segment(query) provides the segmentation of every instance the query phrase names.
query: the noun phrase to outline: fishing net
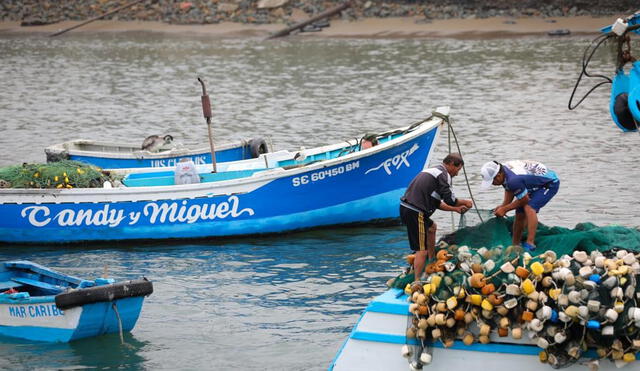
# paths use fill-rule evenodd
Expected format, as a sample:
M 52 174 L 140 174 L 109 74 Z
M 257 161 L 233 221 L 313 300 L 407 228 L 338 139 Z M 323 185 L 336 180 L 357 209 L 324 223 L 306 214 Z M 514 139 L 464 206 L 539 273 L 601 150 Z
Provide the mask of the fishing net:
M 551 249 L 559 255 L 570 254 L 575 250 L 582 250 L 590 253 L 594 251 L 606 251 L 614 249 L 623 249 L 640 252 L 640 230 L 621 226 L 597 226 L 592 223 L 580 223 L 572 229 L 560 227 L 550 227 L 542 224 L 538 225 L 536 236 L 537 254 Z M 492 218 L 483 223 L 475 226 L 460 229 L 444 237 L 443 240 L 450 244 L 464 245 L 474 248 L 502 246 L 509 246 L 512 242 L 511 234 L 513 218 Z
M 81 162 L 66 160 L 44 164 L 28 163 L 0 168 L 0 188 L 93 188 L 102 187 L 105 181 L 112 180 L 109 175 L 105 174 L 98 168 Z
M 466 346 L 478 342 L 485 344 L 492 342 L 491 336 L 522 338 L 525 331 L 532 344 L 540 348 L 539 359 L 556 369 L 579 362 L 588 348 L 588 358 L 609 358 L 619 367 L 635 362 L 640 346 L 640 230 L 621 226 L 599 227 L 591 223 L 580 223 L 572 229 L 539 225 L 536 236 L 537 249 L 530 253 L 511 245 L 512 218 L 485 218 L 479 225 L 464 227 L 442 238 L 437 247 L 437 260 L 426 266 L 426 280 L 414 283 L 410 268 L 388 283 L 393 287 L 402 288 L 410 298 L 409 310 L 412 314 L 407 330 L 407 338 L 416 338 L 422 352 L 430 342 L 439 341 L 447 348 L 460 338 Z M 411 254 L 407 259 L 411 266 Z

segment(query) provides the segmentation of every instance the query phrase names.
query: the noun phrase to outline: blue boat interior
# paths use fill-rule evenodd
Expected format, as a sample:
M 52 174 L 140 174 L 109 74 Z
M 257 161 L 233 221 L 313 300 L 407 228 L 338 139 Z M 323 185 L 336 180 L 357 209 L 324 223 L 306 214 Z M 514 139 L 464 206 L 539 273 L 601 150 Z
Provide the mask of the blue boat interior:
M 22 299 L 32 297 L 56 295 L 70 288 L 87 287 L 92 286 L 93 282 L 60 273 L 31 262 L 21 261 L 11 261 L 0 264 L 0 302 L 11 302 L 11 300 Z
M 271 168 L 282 168 L 286 169 L 290 168 L 303 166 L 320 161 L 331 160 L 360 150 L 360 143 L 306 156 L 303 160 L 292 158 L 278 161 Z M 122 181 L 125 186 L 130 187 L 143 187 L 170 186 L 175 184 L 174 170 L 166 171 L 146 173 L 132 173 L 127 175 Z M 222 171 L 215 173 L 199 173 L 201 183 L 208 183 L 249 177 L 256 173 L 267 170 L 266 165 L 261 168 L 244 170 Z M 382 137 L 378 137 L 378 143 L 381 144 L 402 136 L 403 132 L 395 132 Z

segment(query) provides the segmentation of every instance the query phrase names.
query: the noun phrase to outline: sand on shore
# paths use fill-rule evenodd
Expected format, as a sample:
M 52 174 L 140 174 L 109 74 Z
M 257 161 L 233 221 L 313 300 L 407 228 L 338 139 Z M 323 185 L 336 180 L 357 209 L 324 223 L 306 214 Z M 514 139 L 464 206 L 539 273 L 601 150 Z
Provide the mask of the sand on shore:
M 426 23 L 423 17 L 384 18 L 367 18 L 355 21 L 332 20 L 331 25 L 320 32 L 299 33 L 293 37 L 361 38 L 435 38 L 440 37 L 471 38 L 512 37 L 535 35 L 547 35 L 548 32 L 561 29 L 568 29 L 571 33 L 580 35 L 597 34 L 600 28 L 613 22 L 612 17 L 577 16 L 573 17 L 541 18 L 537 17 L 513 18 L 498 17 L 481 19 L 458 19 L 436 20 Z M 196 34 L 219 38 L 264 37 L 287 27 L 282 24 L 247 24 L 227 22 L 217 24 L 195 25 L 179 25 L 148 21 L 108 21 L 94 21 L 67 33 L 125 32 L 142 31 L 176 34 Z M 50 34 L 83 23 L 80 21 L 66 21 L 48 25 L 23 27 L 18 22 L 0 21 L 0 34 L 39 33 Z

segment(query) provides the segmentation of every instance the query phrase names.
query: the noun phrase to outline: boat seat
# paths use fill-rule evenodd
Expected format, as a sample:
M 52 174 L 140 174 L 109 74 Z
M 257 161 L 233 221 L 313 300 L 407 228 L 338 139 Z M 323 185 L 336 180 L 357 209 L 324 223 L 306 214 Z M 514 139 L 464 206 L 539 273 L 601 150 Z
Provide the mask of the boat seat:
M 26 285 L 50 291 L 57 292 L 62 292 L 67 288 L 60 286 L 54 285 L 39 281 L 31 279 L 20 277 L 12 277 L 11 280 L 17 283 Z
M 13 288 L 17 288 L 22 286 L 22 284 L 17 282 L 11 281 L 1 281 L 0 284 L 0 292 L 3 292 Z

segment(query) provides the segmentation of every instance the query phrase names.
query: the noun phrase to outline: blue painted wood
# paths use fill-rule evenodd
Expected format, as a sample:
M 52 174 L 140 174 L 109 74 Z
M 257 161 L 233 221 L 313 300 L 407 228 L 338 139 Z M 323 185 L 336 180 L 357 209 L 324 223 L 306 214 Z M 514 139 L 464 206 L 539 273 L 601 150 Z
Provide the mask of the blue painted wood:
M 57 277 L 59 283 L 81 290 L 89 281 L 81 280 L 28 261 L 14 261 L 0 264 L 0 277 L 12 276 L 11 280 L 0 283 L 9 286 L 13 281 L 20 292 L 15 294 L 0 294 L 0 310 L 9 313 L 9 317 L 0 317 L 0 335 L 30 340 L 52 342 L 62 342 L 109 333 L 117 333 L 119 329 L 119 321 L 113 306 L 115 306 L 120 317 L 123 331 L 132 331 L 139 317 L 144 299 L 144 296 L 118 299 L 111 302 L 100 302 L 82 305 L 66 311 L 59 310 L 55 303 L 55 296 L 48 293 L 58 293 L 67 288 L 47 281 Z M 80 317 L 75 328 L 67 328 L 69 323 L 75 323 L 70 320 L 58 321 L 70 311 L 76 313 L 80 312 Z M 109 280 L 97 279 L 92 283 L 96 285 L 109 284 Z M 43 320 L 48 323 L 43 325 Z
M 252 170 L 246 172 L 209 174 L 204 177 L 211 180 L 240 176 L 236 182 L 230 181 L 223 187 L 214 183 L 180 186 L 176 186 L 176 192 L 159 191 L 151 187 L 85 190 L 81 189 L 24 191 L 20 190 L 0 190 L 0 227 L 0 242 L 13 243 L 62 243 L 86 241 L 98 241 L 203 238 L 287 232 L 323 226 L 333 226 L 382 220 L 398 219 L 399 215 L 398 201 L 409 183 L 423 168 L 431 153 L 440 128 L 439 120 L 435 119 L 403 135 L 390 136 L 388 140 L 397 139 L 391 146 L 387 141 L 373 150 L 348 156 L 343 155 L 325 164 L 321 163 L 279 171 L 266 171 L 264 176 Z M 311 156 L 306 161 L 338 155 L 332 150 L 327 153 Z M 145 177 L 137 176 L 130 178 L 144 185 Z M 76 201 L 76 196 L 90 198 L 86 201 Z M 50 195 L 47 201 L 42 200 L 46 192 Z M 154 174 L 145 181 L 153 182 Z M 126 198 L 114 200 L 114 196 Z

